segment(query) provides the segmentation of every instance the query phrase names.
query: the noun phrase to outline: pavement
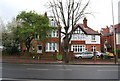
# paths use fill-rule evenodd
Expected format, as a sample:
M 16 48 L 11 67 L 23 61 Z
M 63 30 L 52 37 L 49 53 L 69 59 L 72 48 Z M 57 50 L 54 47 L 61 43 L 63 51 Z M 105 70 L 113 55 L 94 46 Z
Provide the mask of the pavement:
M 51 60 L 42 60 L 38 59 L 26 58 L 14 58 L 16 57 L 13 58 L 9 57 L 11 58 L 7 57 L 3 57 L 1 61 L 4 62 L 17 63 L 35 63 L 48 64 L 64 64 L 64 61 L 58 61 L 56 60 L 57 61 Z M 72 62 L 71 60 L 69 64 L 114 64 L 116 63 L 113 61 L 77 61 L 73 60 Z M 120 64 L 118 62 L 116 64 Z M 120 61 L 120 60 L 119 59 L 119 61 Z

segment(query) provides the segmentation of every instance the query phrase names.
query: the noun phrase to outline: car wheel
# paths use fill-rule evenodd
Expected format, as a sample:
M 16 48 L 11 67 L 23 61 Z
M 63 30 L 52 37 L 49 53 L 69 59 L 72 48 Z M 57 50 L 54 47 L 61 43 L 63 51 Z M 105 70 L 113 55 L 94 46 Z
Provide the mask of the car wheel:
M 101 56 L 97 55 L 96 58 L 99 58 Z
M 82 59 L 81 55 L 80 57 L 77 58 Z

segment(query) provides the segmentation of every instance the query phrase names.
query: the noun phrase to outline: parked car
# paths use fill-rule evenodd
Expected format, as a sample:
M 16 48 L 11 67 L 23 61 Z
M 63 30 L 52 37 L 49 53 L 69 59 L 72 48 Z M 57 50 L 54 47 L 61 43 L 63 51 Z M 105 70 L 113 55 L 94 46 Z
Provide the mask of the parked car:
M 73 57 L 77 58 L 81 58 L 79 59 L 84 58 L 93 58 L 94 56 L 95 55 L 91 52 L 83 52 L 82 54 L 78 54 Z
M 96 51 L 96 54 L 97 58 L 100 58 L 101 55 L 105 55 L 105 53 L 98 51 Z
M 106 58 L 114 58 L 114 54 L 109 52 L 105 52 L 107 53 L 103 56 Z

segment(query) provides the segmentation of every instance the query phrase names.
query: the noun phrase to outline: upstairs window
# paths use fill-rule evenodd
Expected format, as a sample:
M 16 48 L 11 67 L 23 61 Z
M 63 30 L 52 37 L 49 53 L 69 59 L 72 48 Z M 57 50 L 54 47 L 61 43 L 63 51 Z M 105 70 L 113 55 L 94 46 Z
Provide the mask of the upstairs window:
M 95 39 L 95 35 L 92 35 L 92 41 L 93 41 L 97 40 Z
M 50 26 L 54 26 L 55 27 L 56 26 L 56 22 L 52 19 L 51 18 L 50 25 Z
M 35 35 L 35 40 L 39 40 L 40 38 L 40 36 L 39 35 Z
M 49 35 L 48 33 L 48 37 L 58 37 L 58 30 L 56 30 L 52 31 Z
M 78 28 L 73 32 L 72 39 L 73 40 L 85 40 L 85 36 L 86 36 L 84 32 L 79 28 Z
M 76 34 L 83 33 L 80 28 L 78 28 L 72 33 Z

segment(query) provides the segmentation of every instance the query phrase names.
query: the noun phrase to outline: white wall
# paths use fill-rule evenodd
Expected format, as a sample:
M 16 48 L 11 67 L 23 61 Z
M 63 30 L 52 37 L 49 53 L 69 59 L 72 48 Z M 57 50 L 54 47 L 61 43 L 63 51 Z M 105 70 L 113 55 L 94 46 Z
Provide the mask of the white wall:
M 92 35 L 85 35 L 85 39 L 84 39 L 86 42 L 86 44 L 100 44 L 100 35 L 95 35 L 95 40 L 92 40 Z M 72 41 L 76 40 L 75 41 L 77 40 L 72 38 L 74 37 L 72 37 L 71 41 Z M 96 42 L 91 42 L 94 41 Z M 78 41 L 79 41 L 79 40 L 78 39 Z

